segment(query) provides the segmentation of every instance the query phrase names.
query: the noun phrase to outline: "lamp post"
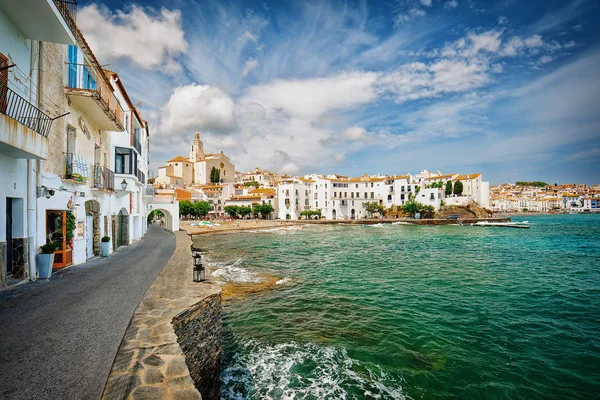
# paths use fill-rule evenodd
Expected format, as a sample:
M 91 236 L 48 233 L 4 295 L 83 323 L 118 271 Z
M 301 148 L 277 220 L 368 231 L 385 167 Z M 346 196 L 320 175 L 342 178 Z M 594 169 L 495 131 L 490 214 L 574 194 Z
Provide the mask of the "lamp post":
M 193 282 L 200 282 L 205 280 L 205 270 L 202 264 L 202 253 L 200 249 L 193 247 L 192 246 L 193 269 Z
M 126 190 L 128 185 L 125 179 L 123 179 L 123 181 L 121 183 L 122 190 L 124 191 Z

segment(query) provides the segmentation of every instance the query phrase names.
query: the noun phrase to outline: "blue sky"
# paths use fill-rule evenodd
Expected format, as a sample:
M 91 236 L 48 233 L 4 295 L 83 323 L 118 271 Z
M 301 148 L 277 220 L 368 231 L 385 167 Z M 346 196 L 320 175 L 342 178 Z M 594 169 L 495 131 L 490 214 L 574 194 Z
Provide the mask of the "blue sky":
M 494 184 L 519 180 L 600 183 L 600 3 L 596 0 L 550 1 L 405 0 L 374 2 L 234 2 L 174 0 L 167 1 L 80 1 L 78 22 L 101 63 L 118 72 L 134 102 L 141 102 L 140 111 L 151 124 L 151 169 L 155 169 L 174 155 L 186 155 L 193 133 L 200 130 L 208 151 L 224 151 L 241 171 L 258 166 L 282 173 L 399 174 L 423 170 L 467 173 L 480 172 Z

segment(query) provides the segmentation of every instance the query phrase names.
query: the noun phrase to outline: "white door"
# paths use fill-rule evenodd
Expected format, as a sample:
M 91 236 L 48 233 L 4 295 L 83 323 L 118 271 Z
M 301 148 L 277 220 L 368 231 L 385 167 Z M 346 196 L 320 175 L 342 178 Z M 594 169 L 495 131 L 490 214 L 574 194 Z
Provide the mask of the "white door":
M 87 253 L 87 258 L 90 258 L 94 256 L 93 251 L 93 216 L 91 215 L 87 215 L 86 218 L 86 231 Z

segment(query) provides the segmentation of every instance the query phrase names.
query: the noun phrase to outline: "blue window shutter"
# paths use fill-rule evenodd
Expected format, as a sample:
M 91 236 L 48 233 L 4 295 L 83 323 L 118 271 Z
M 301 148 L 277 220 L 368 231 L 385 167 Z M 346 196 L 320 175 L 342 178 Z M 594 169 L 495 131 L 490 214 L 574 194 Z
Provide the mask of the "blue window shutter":
M 77 50 L 78 50 L 76 46 L 70 45 L 68 52 L 68 60 L 69 64 L 68 73 L 68 86 L 72 88 L 77 88 Z

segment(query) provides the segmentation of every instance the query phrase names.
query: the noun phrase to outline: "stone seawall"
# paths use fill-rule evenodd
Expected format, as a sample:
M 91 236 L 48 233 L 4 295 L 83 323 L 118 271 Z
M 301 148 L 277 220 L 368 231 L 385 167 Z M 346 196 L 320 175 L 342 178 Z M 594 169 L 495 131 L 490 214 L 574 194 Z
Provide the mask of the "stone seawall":
M 192 378 L 200 392 L 203 400 L 218 400 L 220 396 L 220 382 L 218 378 L 220 374 L 220 364 L 222 348 L 222 322 L 221 293 L 210 296 L 178 315 L 173 320 L 174 331 L 178 337 L 178 342 L 186 357 L 186 361 Z
M 112 367 L 102 398 L 107 400 L 124 399 L 161 399 L 186 400 L 199 399 L 210 400 L 219 398 L 221 343 L 221 287 L 210 279 L 199 284 L 192 281 L 192 268 L 190 248 L 191 239 L 185 232 L 176 232 L 177 246 L 173 256 L 149 288 L 137 308 L 127 329 Z

